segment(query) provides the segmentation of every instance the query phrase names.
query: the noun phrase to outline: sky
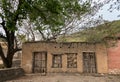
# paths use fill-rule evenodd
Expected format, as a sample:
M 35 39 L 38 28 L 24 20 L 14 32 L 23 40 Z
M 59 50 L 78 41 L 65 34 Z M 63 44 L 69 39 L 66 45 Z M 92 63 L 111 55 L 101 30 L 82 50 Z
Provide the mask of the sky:
M 112 4 L 117 0 L 113 0 L 108 4 L 104 5 L 99 11 L 97 14 L 98 15 L 102 15 L 103 19 L 111 21 L 118 20 L 120 20 L 120 17 L 117 16 L 120 15 L 120 10 L 117 10 L 115 9 L 111 12 L 107 10 L 109 9 L 111 4 Z M 106 0 L 102 0 L 100 1 L 104 1 Z M 113 2 L 112 3 L 112 1 L 113 1 Z M 115 6 L 114 5 L 114 7 L 115 7 Z

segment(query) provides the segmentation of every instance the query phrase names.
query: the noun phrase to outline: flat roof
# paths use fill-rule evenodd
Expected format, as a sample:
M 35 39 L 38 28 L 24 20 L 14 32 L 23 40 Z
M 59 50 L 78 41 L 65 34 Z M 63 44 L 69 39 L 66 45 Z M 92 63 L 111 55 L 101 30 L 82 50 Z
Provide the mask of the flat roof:
M 29 43 L 87 43 L 92 44 L 99 43 L 101 42 L 62 42 L 50 41 L 27 41 L 29 42 L 24 42 L 24 44 Z

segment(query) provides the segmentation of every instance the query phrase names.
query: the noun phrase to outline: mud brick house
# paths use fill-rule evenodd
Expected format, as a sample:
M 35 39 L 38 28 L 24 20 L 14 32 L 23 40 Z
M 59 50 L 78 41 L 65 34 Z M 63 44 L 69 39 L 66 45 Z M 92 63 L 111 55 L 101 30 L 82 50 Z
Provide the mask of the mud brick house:
M 22 63 L 22 68 L 24 69 L 26 73 L 38 73 L 42 74 L 51 73 L 60 73 L 64 72 L 65 73 L 70 72 L 87 73 L 108 73 L 108 60 L 107 49 L 105 45 L 100 43 L 96 43 L 78 42 L 62 42 L 64 43 L 56 42 L 44 42 L 40 41 L 42 42 L 27 42 L 23 44 L 23 48 Z

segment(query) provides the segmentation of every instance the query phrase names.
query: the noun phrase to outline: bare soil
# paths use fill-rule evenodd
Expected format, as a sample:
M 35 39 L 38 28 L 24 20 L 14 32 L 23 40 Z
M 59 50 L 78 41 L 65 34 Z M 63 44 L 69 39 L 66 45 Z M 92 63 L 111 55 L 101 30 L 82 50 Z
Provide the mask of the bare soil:
M 15 79 L 13 80 L 5 81 L 8 82 L 120 82 L 120 75 L 90 75 L 76 74 L 47 74 L 46 76 L 42 76 L 39 74 L 29 74 Z

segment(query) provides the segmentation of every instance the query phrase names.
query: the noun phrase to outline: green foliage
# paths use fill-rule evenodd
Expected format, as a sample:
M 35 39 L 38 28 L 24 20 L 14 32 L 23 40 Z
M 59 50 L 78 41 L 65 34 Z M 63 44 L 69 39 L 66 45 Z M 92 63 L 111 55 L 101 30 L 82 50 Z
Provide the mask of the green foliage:
M 23 25 L 21 23 L 23 22 L 22 19 L 26 19 L 26 17 L 29 17 L 32 22 L 36 25 L 37 30 L 44 30 L 41 28 L 41 24 L 45 26 L 43 27 L 48 26 L 46 27 L 47 29 L 49 25 L 50 30 L 57 32 L 56 31 L 56 30 L 60 31 L 61 29 L 61 27 L 59 27 L 64 25 L 66 20 L 71 18 L 74 17 L 80 18 L 80 16 L 84 14 L 90 10 L 90 5 L 89 1 L 84 3 L 80 4 L 79 0 L 18 0 L 18 2 L 16 2 L 16 5 L 11 3 L 16 1 L 8 0 L 2 0 L 1 3 L 2 12 L 0 13 L 0 17 L 4 19 L 6 21 L 6 25 L 5 23 L 7 29 L 13 31 L 18 30 L 18 28 L 16 26 L 17 23 L 19 23 L 19 25 Z
M 90 11 L 90 5 L 89 1 L 84 2 L 80 3 L 79 0 L 18 0 L 18 2 L 17 2 L 10 0 L 3 0 L 0 2 L 2 2 L 1 6 L 2 12 L 1 11 L 0 16 L 5 22 L 5 28 L 10 31 L 14 31 L 14 32 L 18 30 L 17 24 L 19 24 L 19 26 L 21 26 L 23 22 L 22 20 L 28 18 L 26 17 L 30 18 L 32 24 L 33 23 L 34 23 L 35 29 L 41 31 L 50 30 L 51 33 L 56 35 L 56 34 L 61 32 L 64 27 L 63 27 L 67 21 L 71 20 L 76 17 L 77 20 L 79 20 L 82 15 Z M 12 3 L 16 3 L 16 5 L 14 4 Z
M 23 34 L 17 34 L 17 37 L 20 42 L 20 39 L 22 43 L 23 42 L 27 41 L 26 38 L 27 37 Z
M 92 28 L 85 29 L 79 32 L 71 34 L 71 35 L 65 37 L 61 37 L 57 40 L 60 41 L 65 41 L 74 42 L 72 41 L 77 42 L 85 42 L 83 41 L 92 42 L 99 42 L 104 41 L 102 40 L 106 37 L 114 37 L 115 38 L 119 36 L 120 34 L 120 20 L 116 21 L 110 22 L 107 22 L 101 25 L 99 25 L 95 27 L 90 27 Z
M 86 40 L 91 41 L 104 41 L 102 40 L 106 37 L 114 37 L 115 38 L 119 36 L 117 36 L 120 32 L 120 21 L 115 21 L 111 22 L 107 22 L 103 24 L 91 29 L 92 30 L 88 30 L 88 33 L 85 33 L 89 35 L 87 37 Z
M 52 32 L 55 31 L 56 33 L 57 29 L 59 31 L 61 31 L 61 26 L 63 26 L 64 25 L 66 20 L 71 18 L 73 17 L 80 18 L 80 16 L 84 14 L 90 10 L 90 6 L 89 2 L 84 2 L 83 4 L 79 4 L 79 0 L 41 0 L 39 1 L 33 1 L 33 4 L 31 5 L 33 9 L 30 11 L 33 12 L 29 14 L 29 16 L 31 19 L 35 24 L 37 28 L 37 30 L 40 30 L 44 27 L 41 27 L 41 25 L 45 27 L 46 28 L 48 28 L 49 27 Z
M 17 25 L 17 20 L 18 22 L 21 18 L 22 19 L 26 18 L 26 13 L 27 15 L 30 6 L 28 4 L 25 0 L 21 0 L 18 2 L 16 2 L 16 5 L 12 3 L 15 3 L 15 1 L 9 0 L 2 0 L 1 4 L 2 2 L 1 6 L 2 12 L 0 12 L 0 16 L 5 22 L 5 26 L 8 30 L 13 31 L 17 30 L 16 23 Z M 14 8 L 18 7 L 17 8 L 17 9 Z M 16 6 L 17 5 L 19 6 Z

